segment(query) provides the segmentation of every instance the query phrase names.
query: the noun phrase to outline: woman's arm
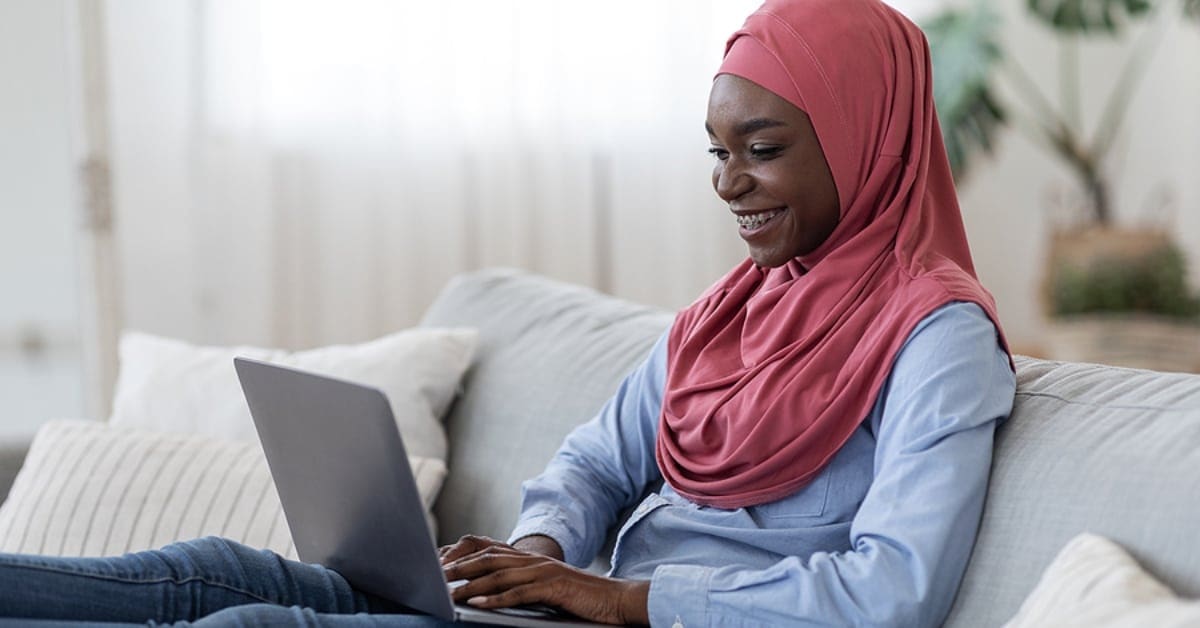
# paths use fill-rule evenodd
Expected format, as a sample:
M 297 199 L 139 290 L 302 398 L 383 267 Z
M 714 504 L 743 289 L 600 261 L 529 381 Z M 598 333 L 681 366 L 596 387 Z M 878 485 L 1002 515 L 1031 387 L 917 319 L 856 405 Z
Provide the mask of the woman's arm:
M 624 380 L 614 395 L 595 418 L 572 432 L 541 475 L 523 484 L 521 514 L 510 539 L 520 544 L 523 537 L 544 536 L 554 540 L 561 549 L 563 560 L 572 565 L 585 566 L 596 556 L 619 512 L 635 503 L 651 484 L 661 479 L 654 456 L 655 438 L 665 382 L 666 362 L 666 337 L 665 333 L 655 344 L 647 359 Z
M 660 477 L 654 457 L 654 443 L 665 381 L 666 334 L 656 343 L 646 361 L 623 381 L 616 393 L 595 419 L 573 431 L 542 474 L 523 485 L 522 511 L 509 545 L 481 537 L 466 537 L 441 551 L 448 580 L 471 580 L 454 591 L 455 599 L 489 609 L 531 603 L 549 604 L 597 622 L 647 624 L 648 582 L 604 578 L 569 565 L 586 566 L 596 555 L 619 512 L 632 504 Z
M 941 308 L 919 324 L 897 358 L 881 396 L 882 409 L 872 426 L 877 438 L 874 481 L 851 527 L 851 551 L 788 558 L 764 570 L 663 565 L 654 572 L 649 598 L 650 619 L 653 625 L 821 625 L 922 626 L 939 624 L 948 612 L 972 549 L 983 506 L 990 469 L 994 428 L 1011 410 L 1015 381 L 1006 356 L 998 346 L 994 327 L 977 306 L 959 303 Z

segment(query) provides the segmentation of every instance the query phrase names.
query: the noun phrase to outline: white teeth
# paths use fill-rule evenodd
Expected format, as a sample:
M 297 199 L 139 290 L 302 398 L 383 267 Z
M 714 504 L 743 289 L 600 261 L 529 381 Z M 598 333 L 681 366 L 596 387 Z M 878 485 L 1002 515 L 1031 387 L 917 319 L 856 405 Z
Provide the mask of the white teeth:
M 740 215 L 736 217 L 739 226 L 749 229 L 756 229 L 780 213 L 782 213 L 782 210 L 769 210 L 769 211 L 748 215 Z

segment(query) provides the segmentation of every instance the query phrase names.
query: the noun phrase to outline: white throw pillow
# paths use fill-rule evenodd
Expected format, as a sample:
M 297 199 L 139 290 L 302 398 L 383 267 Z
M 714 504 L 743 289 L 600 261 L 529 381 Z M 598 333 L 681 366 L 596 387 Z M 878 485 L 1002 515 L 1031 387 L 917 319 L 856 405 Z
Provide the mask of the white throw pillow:
M 1004 628 L 1142 628 L 1152 626 L 1156 628 L 1179 628 L 1200 626 L 1200 600 L 1185 600 L 1178 597 L 1166 586 L 1144 571 L 1128 553 L 1118 545 L 1103 537 L 1085 533 L 1072 539 L 1044 572 L 1038 584 L 1023 603 L 1018 613 Z
M 0 507 L 0 551 L 69 556 L 108 556 L 157 547 L 173 542 L 215 534 L 294 559 L 298 558 L 264 457 L 256 441 L 242 441 L 114 427 L 87 421 L 51 421 L 39 429 L 7 500 Z M 446 468 L 441 460 L 412 456 L 409 461 L 428 515 L 445 476 Z
M 471 360 L 478 332 L 468 329 L 413 328 L 358 345 L 341 345 L 291 353 L 254 347 L 205 347 L 137 332 L 124 333 L 119 347 L 120 367 L 110 423 L 115 426 L 140 428 L 257 441 L 257 436 L 233 366 L 233 357 L 240 356 L 276 363 L 380 388 L 389 400 L 409 454 L 446 460 L 446 439 L 440 418 L 444 415 Z

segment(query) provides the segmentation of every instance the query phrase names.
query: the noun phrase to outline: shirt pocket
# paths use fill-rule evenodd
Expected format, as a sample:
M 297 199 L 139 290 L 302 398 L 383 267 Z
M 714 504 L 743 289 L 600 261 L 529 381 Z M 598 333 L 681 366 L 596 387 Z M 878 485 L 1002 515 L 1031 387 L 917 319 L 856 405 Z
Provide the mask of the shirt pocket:
M 627 546 L 631 542 L 629 537 L 637 535 L 631 533 L 646 516 L 661 507 L 670 505 L 670 503 L 660 495 L 652 492 L 631 512 L 628 518 L 621 527 L 617 535 L 611 558 L 613 569 L 609 572 L 611 576 L 619 567 Z
M 832 469 L 827 467 L 806 485 L 794 493 L 781 499 L 754 507 L 755 514 L 764 519 L 777 522 L 784 522 L 794 520 L 818 518 L 825 513 L 829 496 Z

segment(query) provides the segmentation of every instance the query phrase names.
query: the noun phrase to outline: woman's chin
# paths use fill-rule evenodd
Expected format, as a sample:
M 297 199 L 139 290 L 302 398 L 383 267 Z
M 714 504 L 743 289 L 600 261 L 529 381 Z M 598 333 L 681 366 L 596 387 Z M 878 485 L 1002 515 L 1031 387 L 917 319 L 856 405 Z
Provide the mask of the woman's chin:
M 793 257 L 784 255 L 774 251 L 760 251 L 752 249 L 749 252 L 749 256 L 756 266 L 763 268 L 777 268 L 782 266 L 789 262 Z

